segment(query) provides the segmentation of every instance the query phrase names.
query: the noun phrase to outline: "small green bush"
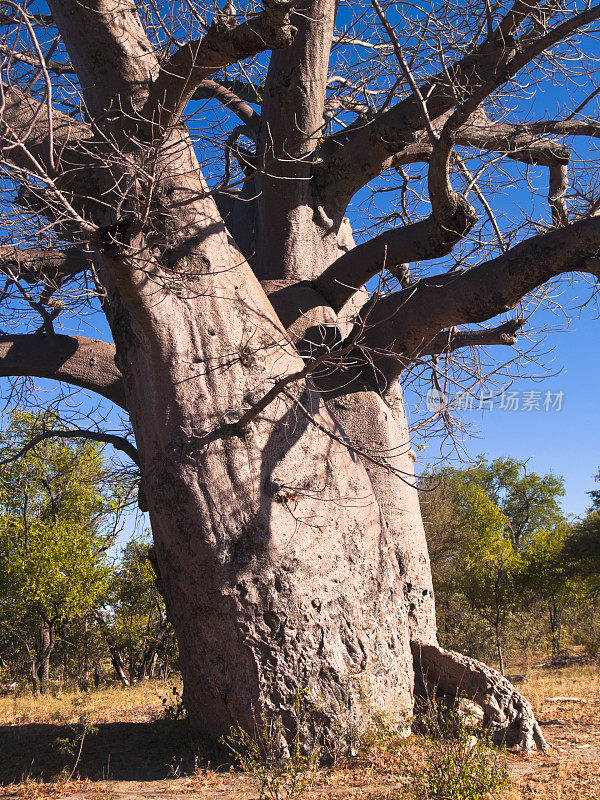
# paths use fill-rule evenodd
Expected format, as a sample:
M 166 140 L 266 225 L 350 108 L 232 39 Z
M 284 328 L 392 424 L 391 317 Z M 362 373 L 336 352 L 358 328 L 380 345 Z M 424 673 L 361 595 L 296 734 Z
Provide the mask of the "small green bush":
M 256 722 L 254 736 L 239 726 L 232 728 L 229 735 L 221 741 L 233 755 L 239 767 L 245 772 L 251 773 L 257 778 L 259 785 L 259 800 L 301 800 L 312 787 L 320 761 L 321 753 L 317 735 L 313 748 L 306 749 L 301 743 L 299 729 L 291 741 L 285 736 L 282 721 L 278 718 L 264 723 Z M 300 722 L 304 714 L 301 701 L 307 691 L 299 689 L 293 701 L 296 719 Z
M 489 738 L 485 733 L 466 724 L 456 709 L 448 709 L 430 701 L 420 721 L 423 732 L 421 741 L 424 760 L 423 769 L 413 770 L 410 779 L 411 787 L 416 800 L 478 800 L 488 793 L 504 790 L 510 785 L 505 753 L 492 745 Z
M 316 748 L 309 752 L 304 752 L 297 741 L 293 742 L 288 754 L 283 744 L 281 725 L 277 723 L 269 723 L 258 728 L 254 737 L 241 728 L 233 728 L 229 736 L 224 739 L 225 746 L 232 752 L 239 767 L 245 772 L 253 774 L 259 780 L 259 800 L 301 800 L 309 790 L 314 780 L 319 761 L 319 755 Z

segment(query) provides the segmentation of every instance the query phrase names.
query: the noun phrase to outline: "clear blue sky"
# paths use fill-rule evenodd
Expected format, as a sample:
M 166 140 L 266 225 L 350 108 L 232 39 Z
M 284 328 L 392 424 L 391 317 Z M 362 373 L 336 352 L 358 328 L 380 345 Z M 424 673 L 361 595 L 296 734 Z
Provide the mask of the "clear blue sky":
M 566 492 L 562 506 L 568 514 L 581 515 L 589 505 L 588 491 L 594 487 L 594 478 L 600 467 L 600 371 L 598 367 L 598 344 L 600 340 L 600 321 L 593 309 L 584 309 L 579 316 L 572 319 L 568 329 L 550 333 L 544 343 L 553 350 L 546 358 L 553 373 L 560 372 L 540 381 L 516 380 L 510 390 L 518 391 L 522 401 L 525 391 L 542 392 L 542 402 L 546 391 L 565 392 L 561 411 L 509 411 L 496 408 L 490 411 L 460 411 L 462 418 L 477 427 L 478 436 L 463 441 L 470 456 L 484 454 L 490 458 L 510 456 L 527 462 L 529 469 L 541 473 L 552 472 L 565 478 Z M 429 462 L 439 459 L 439 443 L 433 440 L 419 455 L 416 468 L 422 470 Z

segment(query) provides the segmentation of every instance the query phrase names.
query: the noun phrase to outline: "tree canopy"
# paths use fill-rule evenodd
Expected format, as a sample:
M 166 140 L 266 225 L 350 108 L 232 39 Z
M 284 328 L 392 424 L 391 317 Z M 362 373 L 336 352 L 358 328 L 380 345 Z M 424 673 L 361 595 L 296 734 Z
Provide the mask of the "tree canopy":
M 20 638 L 32 661 L 32 677 L 44 690 L 48 677 L 48 660 L 54 645 L 56 626 L 59 621 L 82 616 L 91 611 L 106 590 L 109 573 L 106 551 L 114 537 L 113 526 L 120 504 L 117 488 L 110 479 L 100 444 L 84 440 L 57 438 L 43 439 L 30 448 L 30 443 L 48 421 L 27 413 L 14 413 L 5 432 L 0 453 L 0 616 L 5 630 Z
M 503 667 L 503 650 L 507 645 L 513 653 L 538 648 L 543 652 L 546 640 L 550 643 L 553 656 L 559 657 L 566 639 L 593 650 L 597 637 L 590 627 L 590 613 L 594 613 L 598 598 L 597 569 L 597 515 L 593 510 L 582 522 L 567 518 L 559 504 L 564 491 L 564 480 L 552 473 L 540 475 L 513 458 L 500 458 L 489 461 L 481 456 L 475 468 L 455 468 L 428 475 L 424 482 L 424 514 L 432 561 L 434 584 L 439 603 L 441 635 L 447 643 L 458 637 L 463 649 L 470 646 L 478 654 L 487 653 L 486 639 L 492 636 L 499 664 Z M 487 631 L 481 629 L 480 621 L 484 621 Z

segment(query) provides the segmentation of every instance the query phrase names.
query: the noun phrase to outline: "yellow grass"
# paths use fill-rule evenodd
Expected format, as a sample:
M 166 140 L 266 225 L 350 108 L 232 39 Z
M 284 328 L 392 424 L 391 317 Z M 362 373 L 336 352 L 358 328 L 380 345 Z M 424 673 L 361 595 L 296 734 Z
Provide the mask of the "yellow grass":
M 600 664 L 588 664 L 552 670 L 533 667 L 528 669 L 525 680 L 518 685 L 519 690 L 532 701 L 536 714 L 553 746 L 549 756 L 509 754 L 509 766 L 514 777 L 511 789 L 503 793 L 495 793 L 494 800 L 600 800 Z M 35 698 L 25 692 L 13 697 L 0 697 L 0 725 L 39 723 L 71 724 L 85 722 L 91 725 L 109 722 L 148 722 L 161 716 L 164 708 L 163 698 L 173 699 L 172 682 L 148 682 L 132 688 L 107 688 L 92 692 L 60 691 L 42 698 Z M 406 766 L 406 758 L 395 759 L 388 756 L 384 758 L 374 756 L 321 773 L 312 797 L 340 798 L 353 795 L 381 800 L 395 797 L 408 797 L 401 762 Z M 176 795 L 196 792 L 199 798 L 212 798 L 225 792 L 231 800 L 249 796 L 247 778 L 230 773 L 216 773 L 202 770 L 177 781 L 168 779 L 161 781 L 162 791 Z M 105 787 L 99 782 L 73 780 L 70 784 L 55 785 L 32 781 L 0 788 L 0 797 L 20 797 L 29 799 L 67 797 L 73 793 L 90 799 L 104 796 Z M 548 697 L 579 697 L 588 703 L 548 702 Z M 145 796 L 140 784 L 140 798 Z M 519 667 L 508 671 L 520 672 Z
M 534 755 L 530 757 L 533 774 L 515 779 L 513 789 L 501 800 L 597 800 L 600 796 L 600 666 L 595 663 L 552 670 L 534 667 L 528 671 L 525 680 L 517 687 L 530 700 L 539 721 L 546 724 L 545 731 L 551 731 L 553 748 L 547 756 Z M 585 703 L 561 702 L 548 702 L 547 698 L 558 697 L 578 698 L 589 701 Z
M 148 681 L 133 687 L 123 687 L 117 686 L 86 692 L 56 689 L 43 696 L 34 697 L 30 691 L 22 691 L 16 694 L 0 697 L 0 725 L 8 725 L 38 723 L 71 724 L 82 722 L 97 724 L 112 722 L 147 722 L 161 715 L 164 709 L 163 698 L 167 698 L 168 703 L 172 702 L 172 688 L 175 684 L 180 691 L 180 681 Z
M 519 690 L 529 699 L 537 715 L 545 704 L 546 698 L 559 696 L 572 697 L 595 701 L 600 701 L 600 669 L 597 663 L 582 665 L 577 665 L 555 670 L 540 668 L 532 668 L 526 674 L 525 680 L 518 685 Z

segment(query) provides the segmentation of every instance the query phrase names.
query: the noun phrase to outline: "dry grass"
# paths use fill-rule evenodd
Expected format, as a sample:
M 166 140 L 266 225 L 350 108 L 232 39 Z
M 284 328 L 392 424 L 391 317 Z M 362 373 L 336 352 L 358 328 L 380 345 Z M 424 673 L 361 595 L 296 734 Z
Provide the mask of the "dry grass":
M 58 781 L 52 783 L 30 780 L 26 780 L 18 784 L 10 784 L 6 786 L 0 786 L 0 798 L 22 798 L 26 800 L 61 800 L 70 796 L 90 793 L 90 800 L 94 795 L 98 796 L 99 790 L 98 784 L 86 780 Z
M 173 684 L 180 690 L 180 681 L 148 681 L 133 687 L 109 687 L 90 692 L 56 689 L 43 696 L 35 697 L 28 691 L 0 697 L 0 725 L 18 725 L 38 723 L 52 724 L 74 724 L 83 721 L 95 724 L 114 722 L 148 722 L 162 715 L 164 707 L 162 699 L 167 697 L 170 704 Z
M 533 706 L 536 714 L 540 713 L 547 705 L 546 698 L 559 696 L 579 698 L 592 701 L 600 701 L 600 669 L 598 663 L 578 664 L 560 669 L 532 668 L 526 674 L 526 678 L 519 686 L 519 690 L 529 699 Z
M 553 670 L 531 667 L 519 688 L 532 702 L 552 748 L 549 755 L 534 754 L 526 756 L 514 753 L 508 757 L 514 784 L 509 791 L 488 796 L 488 800 L 600 800 L 600 664 L 587 664 Z M 38 699 L 26 694 L 0 698 L 0 725 L 10 725 L 12 730 L 30 724 L 52 724 L 57 725 L 127 723 L 127 736 L 159 723 L 153 723 L 163 712 L 162 697 L 172 697 L 172 683 L 150 682 L 133 688 L 110 688 L 91 693 L 64 691 Z M 165 778 L 152 785 L 151 794 L 145 794 L 143 781 L 130 796 L 127 782 L 105 786 L 101 781 L 78 781 L 50 783 L 30 780 L 0 788 L 0 797 L 23 798 L 30 800 L 76 796 L 90 800 L 107 797 L 118 787 L 118 796 L 141 800 L 159 791 L 172 798 L 194 795 L 207 800 L 224 796 L 236 800 L 255 796 L 246 775 L 199 770 L 177 780 Z M 408 754 L 418 770 L 420 755 L 409 741 L 403 754 L 396 758 L 389 754 L 373 754 L 320 773 L 311 797 L 336 798 L 359 797 L 374 800 L 409 796 L 405 773 Z M 578 697 L 587 703 L 548 702 L 547 697 Z M 141 740 L 131 744 L 131 756 L 145 746 Z M 522 671 L 515 665 L 514 672 Z
M 600 796 L 600 768 L 598 764 L 583 763 L 569 764 L 563 763 L 556 766 L 550 766 L 542 770 L 537 774 L 515 780 L 514 788 L 501 800 L 597 800 Z
M 526 759 L 513 757 L 513 770 L 525 774 L 515 778 L 513 791 L 505 797 L 509 800 L 590 800 L 600 798 L 600 664 L 593 663 L 575 665 L 559 669 L 531 668 L 518 688 L 531 702 L 552 748 L 548 756 L 533 755 Z M 549 702 L 547 698 L 578 698 L 587 702 Z

